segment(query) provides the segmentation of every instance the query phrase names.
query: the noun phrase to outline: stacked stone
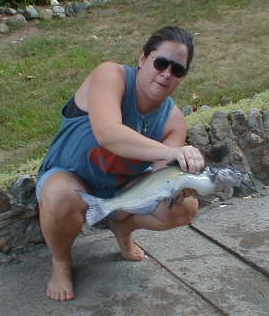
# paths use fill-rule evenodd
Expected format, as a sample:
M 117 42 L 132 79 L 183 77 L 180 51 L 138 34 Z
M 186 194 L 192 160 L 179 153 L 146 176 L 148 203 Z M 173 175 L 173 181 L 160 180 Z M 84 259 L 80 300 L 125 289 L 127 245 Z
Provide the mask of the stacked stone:
M 208 129 L 203 125 L 196 125 L 188 130 L 188 142 L 202 151 L 208 164 L 212 163 L 220 165 L 231 165 L 240 170 L 246 172 L 245 181 L 248 185 L 237 190 L 239 196 L 246 196 L 254 190 L 259 188 L 264 185 L 269 185 L 269 110 L 261 111 L 254 108 L 250 110 L 248 121 L 242 111 L 236 110 L 232 111 L 228 115 L 223 112 L 215 112 L 212 118 L 210 127 Z
M 6 8 L 0 6 L 0 34 L 8 33 L 10 29 L 15 28 L 19 28 L 27 26 L 29 21 L 38 20 L 49 20 L 53 18 L 63 18 L 76 16 L 79 12 L 88 12 L 90 7 L 94 5 L 99 5 L 104 4 L 108 2 L 108 0 L 93 0 L 90 2 L 86 0 L 82 2 L 76 1 L 72 3 L 61 4 L 56 0 L 51 0 L 50 6 L 46 7 L 42 7 L 30 5 L 26 6 L 24 9 L 20 9 L 16 10 L 12 8 Z
M 40 229 L 38 218 L 37 205 L 35 195 L 35 180 L 28 176 L 19 176 L 12 186 L 7 192 L 0 190 L 0 252 L 7 253 L 12 250 L 17 251 L 23 251 L 28 250 L 31 244 L 43 243 L 43 238 Z

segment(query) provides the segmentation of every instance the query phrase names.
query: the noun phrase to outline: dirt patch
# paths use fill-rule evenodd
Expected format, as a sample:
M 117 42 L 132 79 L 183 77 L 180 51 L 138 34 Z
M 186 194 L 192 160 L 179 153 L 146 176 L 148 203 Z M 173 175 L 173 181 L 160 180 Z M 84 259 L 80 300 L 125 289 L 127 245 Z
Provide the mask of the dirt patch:
M 20 28 L 12 30 L 9 33 L 5 34 L 0 34 L 0 48 L 4 45 L 9 44 L 22 42 L 24 40 L 30 37 L 33 37 L 39 35 L 43 33 L 42 29 L 40 29 L 38 25 L 38 21 L 29 21 L 27 25 L 27 26 Z
M 21 160 L 25 161 L 29 155 L 34 154 L 32 153 L 40 152 L 39 148 L 45 148 L 49 145 L 46 142 L 37 140 L 33 143 L 31 143 L 26 146 L 28 147 L 22 147 L 14 149 L 6 150 L 4 150 L 0 148 L 0 165 L 3 166 L 7 164 L 12 164 L 18 161 L 18 156 Z

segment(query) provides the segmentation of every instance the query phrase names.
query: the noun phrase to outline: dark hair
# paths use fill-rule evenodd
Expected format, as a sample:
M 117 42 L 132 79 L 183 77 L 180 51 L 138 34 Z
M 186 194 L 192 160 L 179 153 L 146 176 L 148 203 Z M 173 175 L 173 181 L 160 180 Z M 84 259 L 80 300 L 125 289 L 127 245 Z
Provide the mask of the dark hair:
M 185 44 L 186 45 L 188 49 L 187 70 L 188 70 L 193 57 L 194 50 L 193 41 L 193 36 L 187 31 L 185 29 L 173 26 L 168 26 L 156 31 L 147 41 L 143 47 L 143 51 L 146 58 L 152 51 L 153 51 L 157 49 L 160 44 L 165 41 L 171 41 Z

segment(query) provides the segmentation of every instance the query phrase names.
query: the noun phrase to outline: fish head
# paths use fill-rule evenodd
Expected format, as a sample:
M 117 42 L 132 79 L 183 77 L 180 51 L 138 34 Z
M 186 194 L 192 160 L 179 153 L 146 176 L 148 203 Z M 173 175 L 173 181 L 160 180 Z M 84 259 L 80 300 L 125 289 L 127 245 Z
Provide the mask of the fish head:
M 215 185 L 215 189 L 218 190 L 223 190 L 228 189 L 234 187 L 238 187 L 240 186 L 244 176 L 244 173 L 231 166 L 222 167 L 212 166 L 207 166 L 205 171 Z

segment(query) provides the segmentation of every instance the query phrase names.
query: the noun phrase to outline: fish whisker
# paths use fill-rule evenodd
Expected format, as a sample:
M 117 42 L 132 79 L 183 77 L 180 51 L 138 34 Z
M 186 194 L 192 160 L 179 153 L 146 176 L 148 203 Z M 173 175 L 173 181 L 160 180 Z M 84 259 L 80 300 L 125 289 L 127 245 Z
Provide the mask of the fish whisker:
M 241 185 L 245 186 L 246 187 L 251 190 L 255 191 L 257 193 L 258 191 L 254 181 L 253 178 L 249 172 L 246 173 L 251 181 L 252 185 L 252 186 L 248 184 L 248 183 L 244 181 L 244 179 L 242 180 Z

